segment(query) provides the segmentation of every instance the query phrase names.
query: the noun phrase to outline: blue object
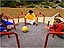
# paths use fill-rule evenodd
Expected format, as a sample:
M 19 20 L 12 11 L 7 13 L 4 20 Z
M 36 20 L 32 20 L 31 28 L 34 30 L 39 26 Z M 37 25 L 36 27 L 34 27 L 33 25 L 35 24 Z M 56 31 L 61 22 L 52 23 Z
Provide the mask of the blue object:
M 6 27 L 2 24 L 0 24 L 0 27 Z
M 2 20 L 1 22 L 5 24 L 6 25 L 13 25 L 13 23 L 8 21 Z
M 0 24 L 0 32 L 3 32 L 4 30 L 6 30 L 6 27 L 4 25 L 8 26 L 7 25 L 13 25 L 13 23 L 12 22 L 6 21 L 5 20 L 1 20 L 2 23 L 3 23 L 3 24 Z M 5 24 L 3 25 L 3 24 Z
M 4 32 L 2 31 L 6 30 L 5 26 L 2 24 L 0 24 L 0 32 Z
M 2 32 L 7 29 L 4 27 L 0 27 L 0 32 Z

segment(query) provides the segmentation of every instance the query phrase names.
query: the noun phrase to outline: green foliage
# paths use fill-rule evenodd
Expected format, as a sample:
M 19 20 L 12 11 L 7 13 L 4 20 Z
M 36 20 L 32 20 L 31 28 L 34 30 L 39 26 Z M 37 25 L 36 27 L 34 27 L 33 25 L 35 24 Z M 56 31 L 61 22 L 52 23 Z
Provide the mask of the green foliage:
M 53 2 L 49 2 L 49 6 L 53 8 L 56 8 L 57 7 L 55 3 Z
M 24 1 L 24 2 L 20 0 L 20 2 L 12 1 L 4 1 L 0 2 L 0 7 L 18 7 L 19 6 L 23 7 L 34 8 L 37 4 L 39 7 L 40 3 L 43 7 L 44 5 L 44 8 L 49 8 L 49 6 L 53 8 L 56 8 L 57 7 L 56 4 L 59 5 L 59 6 L 64 8 L 64 2 L 57 3 L 53 2 L 48 2 L 50 1 L 46 0 L 43 2 L 38 1 L 34 2 L 28 1 Z M 49 0 L 51 1 L 53 0 Z
M 58 5 L 64 8 L 64 2 L 62 2 Z
M 4 7 L 8 7 L 10 2 L 6 1 L 7 2 L 2 2 L 4 3 Z
M 33 5 L 28 5 L 27 8 L 32 8 L 36 7 L 32 4 Z
M 1 6 L 1 1 L 0 3 L 0 8 Z
M 44 8 L 49 8 L 49 6 L 48 5 L 44 5 Z
M 48 5 L 50 3 L 48 2 L 42 2 L 42 5 Z
M 27 5 L 33 4 L 33 2 L 26 2 Z
M 10 3 L 10 7 L 16 7 L 17 4 L 13 1 Z
M 40 4 L 40 2 L 36 2 L 36 4 Z
M 52 6 L 55 4 L 53 2 L 49 2 L 49 6 L 53 7 Z
M 58 6 L 54 5 L 53 4 L 52 8 L 56 8 Z

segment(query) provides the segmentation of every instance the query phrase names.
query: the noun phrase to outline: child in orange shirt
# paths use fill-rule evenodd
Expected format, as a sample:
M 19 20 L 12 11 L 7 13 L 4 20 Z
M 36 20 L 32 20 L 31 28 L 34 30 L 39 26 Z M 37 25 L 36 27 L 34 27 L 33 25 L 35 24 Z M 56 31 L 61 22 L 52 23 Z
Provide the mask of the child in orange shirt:
M 32 24 L 36 23 L 36 17 L 32 10 L 29 10 L 29 12 L 25 17 L 27 20 L 26 19 L 27 23 Z

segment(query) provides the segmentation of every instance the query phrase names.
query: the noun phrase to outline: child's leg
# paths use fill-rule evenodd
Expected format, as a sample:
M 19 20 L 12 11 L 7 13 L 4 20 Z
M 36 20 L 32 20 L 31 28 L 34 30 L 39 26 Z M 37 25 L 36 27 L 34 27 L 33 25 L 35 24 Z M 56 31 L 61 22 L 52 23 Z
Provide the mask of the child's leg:
M 36 22 L 36 20 L 32 20 L 31 23 L 32 24 Z
M 28 24 L 29 23 L 33 25 L 33 23 L 36 23 L 36 20 L 26 20 Z
M 13 25 L 7 25 L 7 29 L 10 29 L 15 26 Z
M 31 24 L 31 20 L 28 20 L 27 18 L 26 22 L 30 24 Z

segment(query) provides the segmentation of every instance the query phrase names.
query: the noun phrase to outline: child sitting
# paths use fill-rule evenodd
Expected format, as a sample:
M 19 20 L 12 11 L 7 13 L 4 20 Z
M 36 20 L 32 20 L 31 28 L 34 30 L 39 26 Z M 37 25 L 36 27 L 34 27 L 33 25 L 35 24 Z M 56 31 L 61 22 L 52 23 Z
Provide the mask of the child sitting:
M 36 21 L 36 17 L 32 10 L 29 10 L 29 12 L 25 17 L 27 20 L 26 19 L 27 23 L 31 24 L 38 23 Z
M 45 28 L 51 31 L 54 30 L 52 31 L 60 32 L 64 32 L 64 21 L 63 23 L 60 19 L 56 18 L 55 17 L 53 25 L 48 27 L 47 25 Z M 58 35 L 56 36 L 60 36 L 59 37 L 64 39 L 64 35 Z
M 0 23 L 1 21 L 0 26 L 2 22 L 7 28 L 8 29 L 12 29 L 10 28 L 14 27 L 12 22 L 7 21 L 2 18 L 6 16 L 3 12 L 0 16 Z M 2 26 L 1 25 L 1 27 L 2 27 Z

